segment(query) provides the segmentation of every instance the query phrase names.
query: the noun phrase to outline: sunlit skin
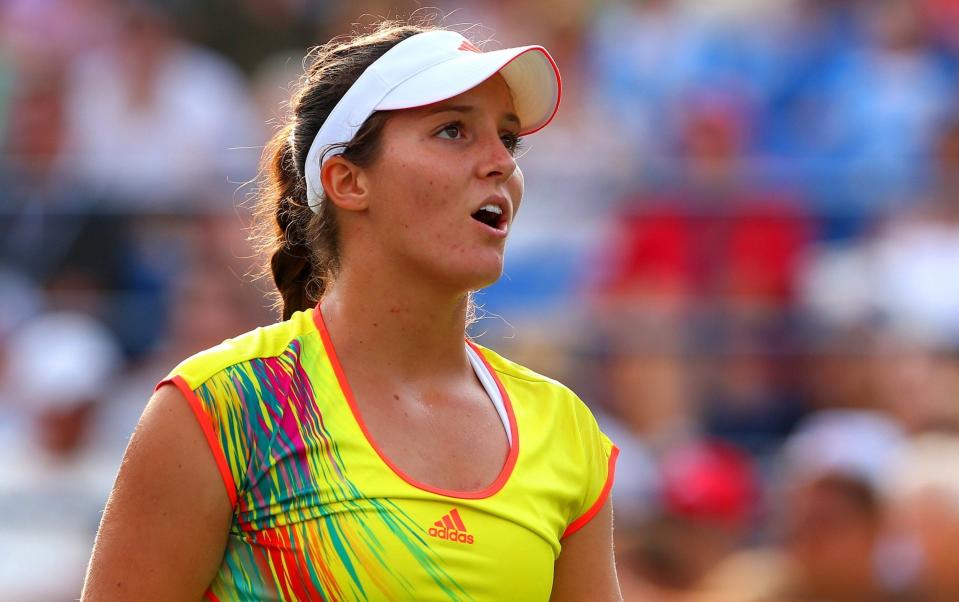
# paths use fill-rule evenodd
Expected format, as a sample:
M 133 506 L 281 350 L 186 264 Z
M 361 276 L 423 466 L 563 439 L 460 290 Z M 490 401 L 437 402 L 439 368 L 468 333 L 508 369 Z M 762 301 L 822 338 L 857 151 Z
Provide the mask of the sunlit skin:
M 341 269 L 322 302 L 323 313 L 343 361 L 361 370 L 366 366 L 377 366 L 376 382 L 424 382 L 439 390 L 461 389 L 464 380 L 476 385 L 463 345 L 468 292 L 496 282 L 502 272 L 507 234 L 522 199 L 523 179 L 513 155 L 516 135 L 520 128 L 510 90 L 498 74 L 467 92 L 430 106 L 394 112 L 383 129 L 380 151 L 370 166 L 360 167 L 339 156 L 330 158 L 322 168 L 321 177 L 328 201 L 333 204 L 340 233 Z M 497 231 L 475 220 L 471 215 L 489 200 L 498 201 L 503 208 L 503 224 Z
M 382 152 L 369 167 L 360 168 L 337 156 L 325 163 L 320 176 L 329 202 L 334 203 L 341 234 L 341 270 L 320 306 L 366 425 L 384 453 L 406 473 L 433 486 L 474 491 L 490 483 L 502 467 L 509 446 L 498 419 L 467 360 L 464 343 L 467 292 L 492 283 L 502 274 L 506 236 L 475 221 L 470 215 L 492 197 L 502 196 L 506 234 L 519 207 L 524 182 L 513 155 L 513 137 L 519 130 L 509 89 L 499 75 L 467 92 L 429 107 L 396 112 L 384 128 Z M 555 567 L 552 600 L 621 600 L 612 554 L 612 510 L 608 500 L 595 519 L 563 542 L 563 549 Z
M 357 172 L 357 184 L 365 190 L 362 204 L 354 198 L 335 199 L 342 234 L 344 264 L 388 268 L 406 283 L 431 286 L 457 296 L 494 283 L 502 272 L 506 236 L 493 235 L 470 216 L 490 197 L 500 197 L 507 205 L 503 217 L 512 222 L 523 195 L 523 177 L 512 154 L 520 126 L 508 86 L 498 74 L 473 89 L 445 101 L 421 108 L 393 112 L 384 129 L 381 148 L 373 165 Z M 327 166 L 324 170 L 335 176 L 344 168 Z
M 468 292 L 495 282 L 502 273 L 506 238 L 522 197 L 523 179 L 512 154 L 519 125 L 508 86 L 496 75 L 478 87 L 436 105 L 396 112 L 386 124 L 379 155 L 365 168 L 334 156 L 321 169 L 323 188 L 339 225 L 340 271 L 321 302 L 323 316 L 368 430 L 383 452 L 410 476 L 432 485 L 457 490 L 478 490 L 493 481 L 503 466 L 509 447 L 501 422 L 467 360 L 464 341 Z M 219 568 L 233 511 L 200 428 L 181 394 L 174 387 L 162 387 L 151 401 L 132 440 L 105 513 L 84 589 L 83 600 L 199 599 Z M 612 510 L 608 500 L 594 519 L 566 539 L 556 566 L 551 600 L 621 600 L 612 554 Z M 470 216 L 485 203 L 498 198 L 504 213 L 498 228 L 487 227 Z
M 509 89 L 499 75 L 470 90 L 441 103 L 392 113 L 383 131 L 379 151 L 372 163 L 362 168 L 341 157 L 331 158 L 321 171 L 328 202 L 334 203 L 341 244 L 341 270 L 320 305 L 361 413 L 375 441 L 400 468 L 423 483 L 456 490 L 481 490 L 498 476 L 510 448 L 497 416 L 466 358 L 464 339 L 468 291 L 493 283 L 501 275 L 509 226 L 522 198 L 523 181 L 513 155 L 520 126 Z M 479 222 L 471 216 L 490 201 L 503 209 L 495 228 Z

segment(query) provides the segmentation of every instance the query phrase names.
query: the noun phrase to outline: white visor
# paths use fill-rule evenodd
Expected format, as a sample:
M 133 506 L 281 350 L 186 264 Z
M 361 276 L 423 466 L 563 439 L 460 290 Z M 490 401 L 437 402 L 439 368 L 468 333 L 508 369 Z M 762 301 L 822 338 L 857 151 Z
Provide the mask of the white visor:
M 475 87 L 497 73 L 503 77 L 511 91 L 516 112 L 521 124 L 520 135 L 530 134 L 544 127 L 557 112 L 561 94 L 560 75 L 553 59 L 543 47 L 535 45 L 483 52 L 457 32 L 437 30 L 414 35 L 395 45 L 366 69 L 339 101 L 321 127 L 311 145 L 305 164 L 305 175 L 308 205 L 317 212 L 322 199 L 321 167 L 320 158 L 326 159 L 342 152 L 342 145 L 351 141 L 365 121 L 376 111 L 406 109 L 423 106 L 451 98 Z

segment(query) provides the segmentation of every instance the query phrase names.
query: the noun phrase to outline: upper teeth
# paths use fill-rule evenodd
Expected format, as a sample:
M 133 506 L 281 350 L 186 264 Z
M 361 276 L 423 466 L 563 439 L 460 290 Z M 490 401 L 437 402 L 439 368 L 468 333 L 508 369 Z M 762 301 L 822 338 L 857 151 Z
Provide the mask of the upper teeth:
M 493 204 L 486 204 L 480 209 L 487 211 L 500 215 L 503 213 L 501 208 Z

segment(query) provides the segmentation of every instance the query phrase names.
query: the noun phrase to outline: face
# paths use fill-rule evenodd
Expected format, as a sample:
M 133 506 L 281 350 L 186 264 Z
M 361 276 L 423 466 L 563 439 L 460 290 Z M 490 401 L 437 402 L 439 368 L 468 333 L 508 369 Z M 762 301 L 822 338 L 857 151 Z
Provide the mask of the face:
M 787 547 L 807 588 L 825 598 L 851 599 L 838 594 L 870 589 L 873 582 L 873 555 L 879 534 L 880 524 L 877 518 L 851 498 L 850 494 L 826 481 L 815 481 L 794 491 L 789 508 L 790 513 L 787 519 Z M 870 599 L 866 596 L 859 599 Z
M 385 124 L 380 151 L 374 162 L 364 170 L 369 198 L 366 241 L 390 260 L 394 268 L 460 291 L 476 290 L 497 281 L 502 271 L 506 238 L 522 197 L 523 179 L 514 159 L 519 128 L 510 91 L 502 77 L 497 75 L 473 89 L 434 105 L 395 112 Z

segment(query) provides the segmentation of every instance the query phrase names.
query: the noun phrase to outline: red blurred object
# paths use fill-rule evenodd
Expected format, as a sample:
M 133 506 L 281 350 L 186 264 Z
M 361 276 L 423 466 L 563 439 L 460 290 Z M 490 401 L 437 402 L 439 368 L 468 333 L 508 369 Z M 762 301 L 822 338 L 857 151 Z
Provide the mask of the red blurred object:
M 719 209 L 681 199 L 646 199 L 636 204 L 638 209 L 620 217 L 612 248 L 607 250 L 611 268 L 600 285 L 602 293 L 613 296 L 668 293 L 686 296 L 724 296 L 762 300 L 776 304 L 788 301 L 792 294 L 796 270 L 812 235 L 811 222 L 795 205 L 773 198 L 741 198 L 732 206 Z
M 926 25 L 940 41 L 955 47 L 959 46 L 959 0 L 921 0 L 920 7 Z
M 744 525 L 751 516 L 757 500 L 758 485 L 755 466 L 751 458 L 736 447 L 723 441 L 707 440 L 685 445 L 667 454 L 661 463 L 664 503 L 667 511 L 673 515 L 735 529 Z

